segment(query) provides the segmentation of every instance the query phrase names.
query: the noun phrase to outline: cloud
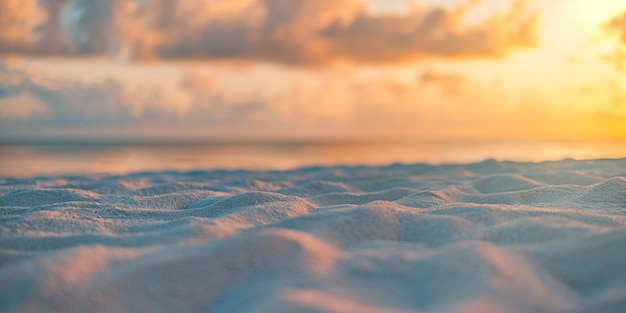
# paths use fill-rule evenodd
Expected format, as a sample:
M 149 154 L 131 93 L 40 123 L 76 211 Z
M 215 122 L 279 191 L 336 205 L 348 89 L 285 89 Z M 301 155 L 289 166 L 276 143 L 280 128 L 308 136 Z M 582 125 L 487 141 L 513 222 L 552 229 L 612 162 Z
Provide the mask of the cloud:
M 43 21 L 44 17 L 35 0 L 0 0 L 0 53 L 15 52 L 20 53 L 29 51 L 35 43 L 35 33 L 37 28 Z
M 0 120 L 6 123 L 18 117 L 29 125 L 35 127 L 43 127 L 53 125 L 69 126 L 84 125 L 115 125 L 159 117 L 165 117 L 169 118 L 184 115 L 189 105 L 189 99 L 185 99 L 184 95 L 178 95 L 166 89 L 148 89 L 129 84 L 123 84 L 112 79 L 94 83 L 84 83 L 80 81 L 58 79 L 39 71 L 35 68 L 31 68 L 20 65 L 0 64 L 0 100 Z
M 612 18 L 603 25 L 604 30 L 611 35 L 615 35 L 619 38 L 620 42 L 623 46 L 617 48 L 609 54 L 603 56 L 603 60 L 604 59 L 612 63 L 620 73 L 626 65 L 626 10 L 624 12 Z
M 281 73 L 250 69 L 247 75 L 251 81 L 232 80 L 241 74 L 236 70 L 230 73 L 201 70 L 189 70 L 182 75 L 177 85 L 158 86 L 136 85 L 132 82 L 109 79 L 92 82 L 55 78 L 37 67 L 20 62 L 0 64 L 0 131 L 4 136 L 45 135 L 61 131 L 70 136 L 92 135 L 103 136 L 113 131 L 119 135 L 156 134 L 176 132 L 184 136 L 214 137 L 216 133 L 246 137 L 265 133 L 277 137 L 319 134 L 329 136 L 338 134 L 389 129 L 394 131 L 411 123 L 397 123 L 400 117 L 423 118 L 424 107 L 406 105 L 408 100 L 420 98 L 415 86 L 389 80 L 384 83 L 375 79 L 361 82 L 357 87 L 346 75 L 321 75 L 316 78 L 305 75 L 287 75 L 280 66 L 273 69 Z M 272 89 L 250 83 L 263 74 L 272 77 L 281 74 L 281 84 Z
M 248 133 L 255 132 L 254 128 L 286 122 L 279 112 L 282 108 L 266 96 L 244 90 L 235 90 L 230 93 L 212 90 L 213 78 L 206 75 L 185 75 L 178 84 L 163 86 L 151 86 L 133 82 L 110 79 L 92 82 L 57 78 L 36 67 L 20 62 L 0 62 L 0 137 L 46 136 L 61 133 L 70 137 L 82 136 L 105 137 L 112 133 L 119 137 L 140 135 L 150 137 L 172 134 L 203 137 L 215 131 L 234 134 L 239 133 L 239 128 Z
M 4 96 L 0 96 L 0 122 L 9 123 L 16 121 L 23 121 L 31 119 L 38 116 L 45 116 L 47 113 L 47 107 L 44 102 L 28 93 L 21 92 L 16 94 L 5 94 Z
M 494 14 L 476 25 L 466 27 L 462 22 L 471 10 L 472 5 L 463 5 L 447 10 L 437 8 L 424 12 L 418 11 L 405 15 L 396 15 L 374 16 L 361 14 L 357 15 L 353 22 L 347 25 L 336 24 L 323 30 L 323 35 L 333 41 L 333 54 L 370 62 L 382 62 L 390 60 L 408 60 L 426 57 L 449 57 L 453 58 L 476 57 L 499 57 L 514 49 L 535 46 L 537 16 L 524 11 L 523 2 L 517 2 L 507 14 Z
M 419 75 L 418 80 L 420 85 L 426 88 L 437 88 L 443 95 L 456 96 L 462 96 L 476 91 L 476 84 L 466 77 L 460 74 L 454 73 L 444 73 L 435 71 L 428 69 Z
M 626 44 L 626 11 L 624 11 L 624 12 L 610 19 L 605 25 L 606 30 L 610 32 L 618 35 L 620 39 L 623 44 Z
M 503 56 L 511 50 L 530 47 L 536 44 L 537 15 L 525 9 L 523 2 L 518 1 L 506 12 L 495 12 L 481 21 L 469 24 L 464 22 L 473 9 L 472 1 L 447 9 L 432 7 L 412 10 L 403 14 L 373 14 L 364 0 L 219 0 L 215 1 L 125 0 L 100 1 L 96 0 L 0 0 L 0 9 L 8 15 L 15 16 L 0 33 L 0 53 L 16 53 L 78 55 L 104 54 L 123 59 L 232 59 L 257 60 L 296 65 L 311 65 L 328 63 L 340 60 L 373 63 L 387 63 L 431 57 L 452 58 L 479 58 Z
M 46 138 L 145 139 L 249 139 L 254 138 L 287 139 L 385 138 L 406 139 L 451 139 L 540 138 L 546 134 L 558 138 L 574 138 L 596 134 L 607 127 L 622 129 L 619 119 L 608 120 L 604 113 L 617 114 L 612 108 L 588 107 L 578 110 L 550 105 L 550 101 L 538 95 L 527 94 L 511 95 L 493 85 L 487 85 L 462 74 L 435 68 L 424 69 L 411 76 L 381 70 L 376 76 L 333 69 L 316 69 L 252 66 L 243 76 L 239 68 L 229 73 L 226 69 L 193 68 L 182 74 L 178 84 L 156 85 L 136 85 L 133 80 L 118 80 L 86 81 L 56 78 L 47 74 L 44 69 L 22 61 L 0 63 L 0 139 Z M 589 122 L 579 128 L 571 129 L 572 122 L 582 120 Z M 272 83 L 280 76 L 280 84 Z M 324 75 L 309 75 L 314 72 Z

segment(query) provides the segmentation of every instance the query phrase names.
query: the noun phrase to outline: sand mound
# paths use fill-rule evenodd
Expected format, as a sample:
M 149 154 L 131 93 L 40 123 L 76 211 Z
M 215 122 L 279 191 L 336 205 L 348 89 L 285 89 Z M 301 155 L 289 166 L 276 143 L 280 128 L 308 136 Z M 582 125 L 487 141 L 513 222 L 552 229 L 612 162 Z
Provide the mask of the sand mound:
M 0 203 L 7 205 L 5 206 L 20 207 L 29 207 L 52 204 L 57 204 L 69 202 L 91 201 L 97 198 L 97 195 L 88 191 L 78 190 L 67 188 L 62 189 L 47 189 L 25 190 L 21 190 L 9 193 L 0 198 Z
M 593 203 L 600 201 L 607 203 L 611 203 L 623 208 L 626 208 L 626 178 L 622 177 L 616 177 L 614 178 L 608 179 L 592 186 L 589 190 L 580 196 L 579 201 Z
M 477 180 L 473 185 L 476 190 L 482 193 L 499 193 L 504 192 L 524 190 L 534 188 L 540 186 L 541 184 L 531 179 L 529 179 L 519 175 L 496 175 Z
M 610 160 L 521 163 L 488 161 L 466 165 L 395 165 L 387 167 L 357 167 L 311 168 L 282 172 L 231 171 L 144 173 L 119 176 L 11 178 L 0 179 L 0 312 L 175 312 L 530 312 L 575 312 L 620 311 L 626 302 L 626 159 Z

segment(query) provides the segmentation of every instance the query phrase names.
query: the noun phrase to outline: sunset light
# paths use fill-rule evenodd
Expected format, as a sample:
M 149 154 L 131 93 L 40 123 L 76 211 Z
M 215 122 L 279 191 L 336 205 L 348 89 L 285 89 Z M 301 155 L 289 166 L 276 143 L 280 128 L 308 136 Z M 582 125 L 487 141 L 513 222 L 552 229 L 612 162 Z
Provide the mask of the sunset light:
M 625 139 L 624 77 L 614 66 L 615 53 L 626 44 L 618 38 L 625 31 L 606 26 L 626 10 L 618 1 L 380 1 L 313 1 L 283 2 L 275 0 L 243 1 L 191 1 L 169 6 L 159 6 L 160 1 L 70 2 L 63 6 L 31 1 L 2 1 L 2 13 L 11 15 L 0 32 L 2 95 L 0 102 L 1 136 L 6 140 L 32 138 L 190 138 L 201 140 L 266 138 L 271 140 L 348 139 L 461 140 L 521 139 L 544 140 L 586 140 Z
M 593 30 L 599 25 L 605 24 L 610 19 L 626 10 L 623 3 L 618 1 L 604 0 L 595 1 L 575 0 L 570 2 L 572 7 L 574 20 L 581 24 L 584 27 L 588 27 L 589 30 Z
M 0 0 L 0 312 L 146 312 L 375 313 L 626 312 L 626 0 Z

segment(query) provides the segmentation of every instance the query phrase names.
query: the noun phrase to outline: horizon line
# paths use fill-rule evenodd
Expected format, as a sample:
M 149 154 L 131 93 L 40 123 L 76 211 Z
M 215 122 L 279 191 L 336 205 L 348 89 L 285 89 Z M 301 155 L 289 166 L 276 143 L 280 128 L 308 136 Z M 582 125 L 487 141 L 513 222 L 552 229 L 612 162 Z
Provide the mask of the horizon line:
M 107 138 L 103 137 L 97 138 L 82 138 L 78 137 L 64 138 L 29 137 L 31 138 L 0 138 L 0 146 L 204 146 L 280 146 L 301 145 L 305 146 L 318 145 L 397 145 L 405 144 L 420 145 L 432 144 L 436 145 L 457 144 L 510 144 L 533 143 L 561 143 L 565 144 L 586 143 L 626 143 L 626 138 L 621 139 L 556 139 L 552 138 L 540 139 L 505 139 L 501 138 L 485 139 L 444 139 L 376 138 L 372 139 L 356 138 L 339 138 L 335 139 L 323 138 L 275 138 L 271 139 L 263 138 L 229 138 L 225 139 L 211 138 Z

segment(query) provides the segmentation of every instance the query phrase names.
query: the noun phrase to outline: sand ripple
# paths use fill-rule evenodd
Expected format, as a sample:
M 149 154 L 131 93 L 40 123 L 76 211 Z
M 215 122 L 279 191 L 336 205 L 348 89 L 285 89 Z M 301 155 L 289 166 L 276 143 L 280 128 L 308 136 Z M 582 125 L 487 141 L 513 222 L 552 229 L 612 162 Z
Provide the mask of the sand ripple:
M 0 312 L 297 312 L 618 312 L 626 306 L 626 160 L 608 160 L 519 163 L 489 161 L 466 165 L 305 168 L 286 172 L 233 171 L 141 173 L 120 176 L 11 178 L 0 178 Z

